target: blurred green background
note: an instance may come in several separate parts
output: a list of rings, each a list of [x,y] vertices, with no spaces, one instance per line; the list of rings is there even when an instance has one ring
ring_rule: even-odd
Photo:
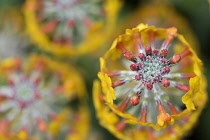
[[[190,24],[191,28],[194,32],[198,39],[200,46],[200,56],[199,56],[204,63],[205,70],[205,74],[209,82],[210,79],[210,17],[209,4],[207,0],[170,0],[171,3],[177,11],[180,14],[186,18]],[[81,56],[74,60],[77,65],[81,67],[81,69],[86,70],[83,74],[85,78],[88,91],[89,97],[88,101],[90,106],[91,111],[92,125],[92,132],[97,135],[99,139],[103,137],[104,140],[116,140],[116,138],[110,134],[107,130],[103,128],[98,124],[98,120],[96,119],[95,114],[94,108],[92,102],[92,95],[91,97],[92,89],[92,82],[97,76],[97,72],[99,69],[99,65],[97,60],[88,56]],[[210,140],[210,106],[208,103],[204,110],[196,127],[186,139],[187,140]],[[122,9],[119,17],[123,17],[125,15],[129,16],[129,14],[131,15],[134,10],[146,2],[142,0],[125,0],[124,5]],[[9,7],[16,7],[21,10],[22,5],[24,2],[24,0],[0,0],[0,7],[1,9]],[[95,64],[95,67],[90,67],[89,64]],[[208,93],[210,93],[210,88],[208,85]],[[90,75],[86,75],[87,72]],[[110,46],[110,44],[107,45]],[[1,23],[1,18],[0,21]]]

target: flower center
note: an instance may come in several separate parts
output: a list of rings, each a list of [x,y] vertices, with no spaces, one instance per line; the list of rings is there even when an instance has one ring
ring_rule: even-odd
[[[139,53],[138,58],[133,55],[132,52],[129,51],[125,51],[124,54],[124,58],[134,63],[130,65],[130,69],[137,72],[137,75],[135,75],[135,80],[143,82],[141,83],[147,86],[145,87],[150,90],[153,88],[153,84],[157,82],[161,83],[164,87],[168,87],[170,85],[170,81],[166,78],[164,78],[162,77],[170,72],[170,67],[177,63],[181,60],[181,56],[179,54],[175,54],[173,57],[168,60],[164,57],[166,57],[168,53],[168,51],[167,49],[163,49],[159,50],[157,49],[151,50],[153,49],[149,46],[145,47],[145,53]]]
[[[138,80],[138,76],[140,76],[141,79],[146,83],[153,83],[157,81],[160,81],[162,77],[162,75],[164,75],[165,74],[164,69],[164,68],[168,66],[167,62],[166,64],[164,57],[163,59],[160,55],[148,55],[150,56],[146,56],[144,60],[141,60],[137,63],[138,67],[137,72],[138,74],[135,79]]]
[[[22,102],[27,102],[33,100],[34,96],[33,93],[34,95],[33,87],[33,83],[29,83],[31,82],[27,80],[27,81],[22,82],[17,84],[15,87],[16,99]]]
[[[27,107],[32,104],[40,97],[40,94],[37,92],[39,91],[38,87],[39,81],[40,79],[38,77],[33,79],[31,79],[25,75],[19,74],[13,74],[14,77],[10,77],[8,80],[9,84],[9,88],[11,89],[11,100],[18,103],[21,108],[23,108]]]

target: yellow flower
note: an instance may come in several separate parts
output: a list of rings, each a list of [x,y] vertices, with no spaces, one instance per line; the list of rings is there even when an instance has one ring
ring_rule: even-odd
[[[96,51],[105,42],[107,42],[114,30],[118,13],[121,7],[121,3],[120,0],[90,1],[67,1],[59,0],[55,2],[54,1],[40,0],[27,0],[25,4],[24,11],[25,19],[28,33],[29,33],[33,41],[43,50],[48,51],[57,55],[63,55],[67,56],[72,54],[73,56]]]
[[[6,131],[11,136],[10,140],[22,140],[61,139],[74,140],[67,137],[74,135],[83,140],[87,135],[89,127],[89,114],[87,105],[84,99],[85,95],[85,88],[81,77],[74,67],[64,64],[65,63],[55,61],[43,56],[36,55],[32,55],[25,60],[14,58],[10,58],[0,61],[0,70],[1,72],[0,77],[1,81],[0,92],[0,112],[2,116],[3,122],[8,122],[6,128],[4,123],[0,123],[0,130],[2,124],[2,131]],[[74,102],[72,106],[68,105]]]
[[[133,128],[136,132],[136,127],[140,128],[148,133],[146,137],[152,136],[156,139],[167,139],[167,135],[176,139],[181,137],[193,127],[206,102],[207,98],[205,78],[203,75],[203,70],[202,63],[182,35],[178,34],[177,28],[173,27],[165,29],[140,24],[139,26],[130,30],[127,30],[125,34],[121,35],[114,41],[112,46],[100,60],[101,66],[101,70],[98,75],[101,82],[101,92],[103,99],[101,104],[95,101],[95,105],[106,106],[105,108],[113,113],[121,119],[121,125]],[[114,124],[108,123],[103,123],[103,126],[113,131],[110,127]],[[97,116],[100,120],[105,121],[104,115]],[[104,114],[100,110],[96,107],[98,114]],[[123,133],[114,132],[115,135],[119,135]],[[123,126],[122,131],[128,131]],[[160,133],[156,134],[157,129]],[[93,100],[97,100],[96,96]]]

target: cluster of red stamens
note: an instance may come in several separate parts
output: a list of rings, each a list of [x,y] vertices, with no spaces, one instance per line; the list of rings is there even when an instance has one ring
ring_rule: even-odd
[[[112,78],[115,77],[125,77],[119,80],[112,83],[112,87],[115,88],[122,85],[127,84],[135,80],[139,84],[137,88],[136,94],[126,98],[119,107],[119,110],[124,111],[129,103],[130,102],[134,107],[140,103],[140,96],[145,93],[144,86],[147,90],[151,90],[154,92],[162,92],[159,84],[165,87],[173,87],[178,89],[184,92],[189,92],[189,86],[178,83],[172,80],[175,79],[189,79],[195,76],[195,74],[191,74],[171,73],[171,68],[181,61],[184,57],[192,53],[187,49],[179,54],[174,54],[171,58],[167,58],[169,53],[168,50],[169,46],[177,34],[177,29],[173,27],[168,30],[166,38],[161,47],[148,46],[144,47],[139,34],[134,34],[134,38],[137,46],[138,53],[135,52],[135,55],[124,47],[123,42],[119,42],[116,47],[123,52],[123,57],[131,62],[130,67],[130,71],[107,72],[108,76]],[[125,76],[127,75],[133,77],[132,79]],[[143,105],[142,111],[146,110]],[[158,99],[157,101],[161,103]],[[171,105],[169,108],[173,105],[169,104]],[[154,41],[154,39],[151,40]]]
[[[167,57],[168,51],[167,49],[163,49],[159,51],[158,49],[151,50],[153,49],[149,46],[148,46],[146,47],[145,48],[145,55],[144,53],[140,53],[139,52],[138,57],[135,57],[132,52],[128,51],[125,51],[124,53],[124,57],[125,59],[130,61],[134,63],[130,65],[130,69],[137,72],[137,75],[135,75],[135,79],[138,81],[140,81],[141,80],[148,90],[151,90],[153,88],[153,84],[157,82],[161,83],[164,87],[168,87],[170,85],[170,81],[166,78],[163,78],[164,75],[169,73],[170,71],[170,67],[177,63],[181,60],[181,55],[179,54],[172,55],[174,56],[168,60],[164,57]]]

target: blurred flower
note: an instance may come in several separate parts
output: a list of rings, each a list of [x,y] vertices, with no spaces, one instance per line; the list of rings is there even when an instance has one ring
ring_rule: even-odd
[[[73,67],[62,64],[41,56],[32,55],[27,61],[23,61],[17,58],[10,58],[3,60],[0,64],[1,77],[0,96],[0,110],[2,119],[1,124],[6,126],[5,131],[12,135],[11,139],[30,140],[34,139],[38,140],[44,139],[48,140],[61,139],[76,140],[85,138],[88,132],[89,120],[88,111],[85,104],[85,101],[81,102],[81,100],[84,96],[85,89],[80,76]],[[72,106],[68,107],[71,102],[75,102]]]
[[[182,35],[178,34],[176,28],[172,27],[167,29],[161,28],[149,27],[143,24],[141,24],[131,30],[126,30],[126,33],[120,36],[114,41],[112,46],[108,52],[100,60],[101,66],[101,70],[98,74],[101,81],[101,90],[97,83],[94,88],[94,99],[98,117],[103,126],[116,135],[119,139],[139,139],[139,137],[147,139],[151,137],[154,139],[171,138],[176,139],[186,135],[188,131],[192,128],[205,104],[207,99],[205,78],[202,73],[202,63]],[[106,116],[112,116],[107,121]]]
[[[96,51],[99,46],[103,44],[110,36],[113,31],[115,24],[118,12],[120,8],[121,3],[117,0],[104,0],[106,1],[98,0],[52,0],[27,0],[25,6],[24,11],[26,23],[28,31],[35,43],[36,43],[43,49],[58,55],[77,55],[91,52]]]
[[[24,55],[24,50],[29,43],[28,39],[23,32],[23,28],[22,30],[23,24],[22,17],[20,11],[16,8],[5,8],[0,10],[0,16],[1,20],[0,27],[0,58],[4,58],[14,56],[18,56]],[[6,13],[8,14],[5,14]]]
[[[171,1],[165,0],[158,0],[150,2],[149,2],[140,6],[139,8],[130,14],[128,14],[126,18],[125,17],[122,27],[124,33],[124,29],[136,27],[140,22],[143,23],[150,25],[154,25],[157,27],[161,27],[168,28],[173,26],[176,25],[176,27],[179,31],[180,33],[185,35],[186,41],[187,39],[191,46],[191,47],[197,51],[199,47],[198,48],[199,45],[197,39],[197,38],[194,34],[187,20],[182,15],[177,12],[170,2]]]

